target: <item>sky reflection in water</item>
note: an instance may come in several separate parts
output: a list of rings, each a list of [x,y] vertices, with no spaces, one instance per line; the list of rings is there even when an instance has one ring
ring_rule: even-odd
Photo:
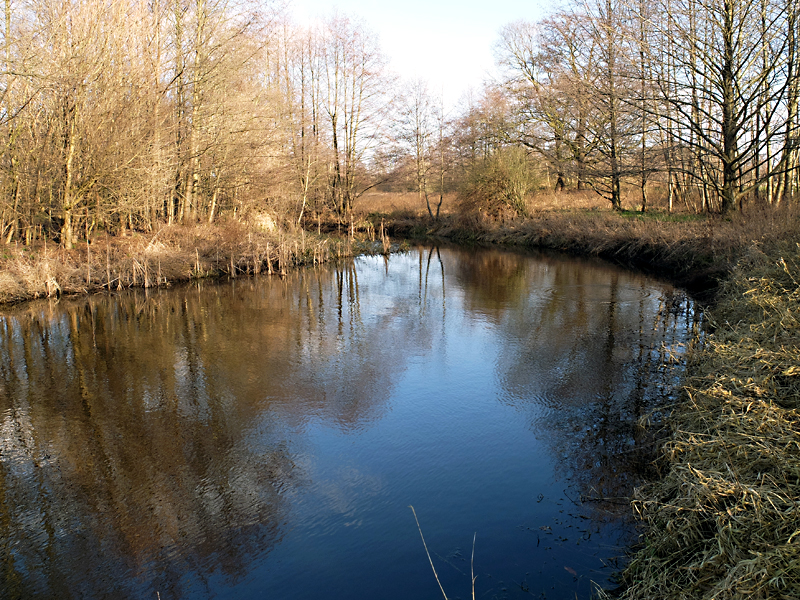
[[[0,591],[2,598],[280,598],[437,598],[438,590],[409,506],[413,504],[448,597],[470,597],[470,555],[475,531],[476,596],[483,598],[587,598],[593,581],[606,585],[634,534],[623,499],[640,476],[646,440],[634,421],[670,393],[682,370],[679,358],[696,317],[691,303],[667,285],[597,263],[488,250],[417,248],[404,255],[358,259],[346,265],[294,273],[284,280],[267,278],[22,306],[0,317],[0,557],[3,563]]]

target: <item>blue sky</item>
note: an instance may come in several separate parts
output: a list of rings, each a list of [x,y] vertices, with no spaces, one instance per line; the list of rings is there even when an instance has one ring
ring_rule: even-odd
[[[430,93],[437,94],[442,90],[447,107],[452,107],[470,87],[477,88],[483,79],[491,74],[494,67],[493,46],[503,25],[520,19],[537,20],[552,10],[556,0],[390,0],[291,0],[290,9],[300,22],[331,14],[335,7],[340,13],[360,17],[372,31],[379,35],[381,48],[389,59],[391,68],[404,79],[421,78],[428,81]]]

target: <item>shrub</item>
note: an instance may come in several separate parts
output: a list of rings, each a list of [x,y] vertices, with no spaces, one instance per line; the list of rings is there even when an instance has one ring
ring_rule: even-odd
[[[499,149],[482,161],[476,162],[467,175],[466,181],[459,194],[459,208],[461,213],[468,216],[482,213],[493,218],[500,218],[509,212],[513,215],[527,216],[527,195],[537,186],[538,177],[524,149],[516,147],[508,147]]]

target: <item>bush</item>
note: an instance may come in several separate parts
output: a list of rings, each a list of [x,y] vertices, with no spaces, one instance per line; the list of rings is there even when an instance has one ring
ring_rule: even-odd
[[[469,216],[481,213],[492,218],[501,218],[507,214],[527,216],[527,194],[537,187],[538,177],[524,149],[517,147],[505,147],[497,150],[490,156],[482,161],[476,162],[467,175],[466,181],[459,193],[459,209],[462,214]]]

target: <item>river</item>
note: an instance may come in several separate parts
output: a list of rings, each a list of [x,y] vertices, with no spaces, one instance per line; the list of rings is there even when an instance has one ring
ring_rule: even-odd
[[[648,468],[650,440],[636,420],[645,415],[658,422],[683,376],[685,349],[698,318],[693,303],[671,285],[600,263],[551,255],[423,246],[389,257],[360,257],[344,264],[297,271],[282,279],[266,277],[26,304],[0,313],[0,598],[132,598],[417,599],[442,597],[426,551],[449,598],[470,598],[473,572],[476,598],[589,598],[595,583],[610,588],[629,547],[639,539],[626,498]]]

